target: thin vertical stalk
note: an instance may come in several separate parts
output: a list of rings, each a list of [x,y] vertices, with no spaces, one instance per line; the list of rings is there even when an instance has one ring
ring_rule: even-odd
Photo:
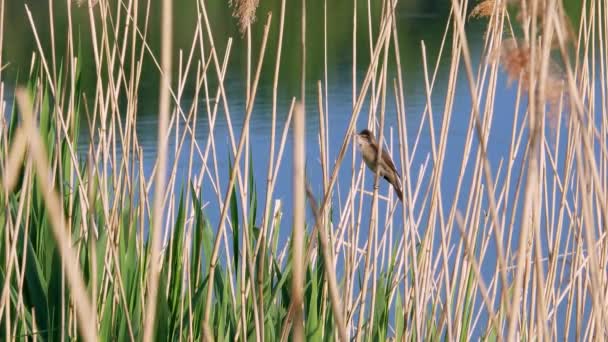
[[[302,107],[304,112],[306,111],[306,100],[305,102],[306,96],[306,51],[307,53],[306,46],[306,0],[302,0],[302,5],[301,10],[302,8],[301,19],[301,90],[300,99]]]
[[[268,229],[271,224],[269,220],[271,199],[273,195],[274,183],[273,171],[275,162],[275,149],[276,131],[277,109],[278,85],[280,68],[285,17],[285,12],[286,0],[282,0],[280,13],[278,38],[275,67],[273,78],[272,113],[271,114],[271,125],[270,144],[269,157],[266,182],[267,182],[265,204],[264,203],[263,217],[261,227],[262,231],[260,235],[259,244],[260,250],[256,254],[259,260],[259,270],[257,275],[259,308],[261,313],[260,320],[263,325],[263,309],[264,305],[263,300],[264,284],[265,274],[263,265],[266,265],[266,242]]]
[[[344,312],[349,313],[351,312],[354,282],[354,276],[355,248],[352,246],[356,246],[355,225],[356,220],[355,205],[355,177],[356,161],[355,157],[356,153],[356,148],[354,143],[351,149],[351,183],[350,188],[353,189],[350,202],[349,215],[350,221],[348,227],[348,233],[350,240],[350,248],[348,248],[345,257],[345,289]],[[357,13],[357,0],[353,0],[352,39],[352,103],[353,111],[357,98]],[[347,317],[347,333],[350,333],[351,326],[350,321],[350,317]]]
[[[161,51],[161,61],[162,69],[159,102],[158,148],[158,169],[156,175],[155,185],[154,208],[151,229],[151,249],[149,271],[147,275],[148,295],[147,297],[143,340],[147,342],[154,340],[154,325],[158,292],[158,283],[160,272],[160,238],[163,227],[163,196],[166,190],[165,188],[167,163],[167,131],[170,106],[170,101],[172,50],[172,14],[173,0],[163,0],[162,6],[163,12],[162,20]]]
[[[305,157],[306,151],[305,128],[305,113],[301,104],[297,104],[295,108],[293,122],[294,155],[293,160],[293,227],[292,235],[293,261],[292,299],[294,303],[295,310],[292,329],[294,341],[299,342],[304,341],[303,292],[304,287],[305,271],[306,267],[304,257],[305,241],[304,237],[305,223],[305,176],[304,172],[306,162]]]

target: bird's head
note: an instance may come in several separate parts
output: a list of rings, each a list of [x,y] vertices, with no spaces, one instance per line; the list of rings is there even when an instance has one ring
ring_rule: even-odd
[[[361,147],[365,145],[372,144],[376,141],[373,134],[370,130],[366,129],[362,129],[356,136],[357,144]]]

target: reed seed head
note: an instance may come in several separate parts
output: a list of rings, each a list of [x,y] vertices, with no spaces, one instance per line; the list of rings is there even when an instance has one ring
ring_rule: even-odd
[[[528,91],[530,87],[531,63],[530,64],[531,57],[529,45],[522,40],[511,39],[503,40],[500,52],[500,60],[508,77],[508,84],[510,84],[515,80],[520,80],[523,91]],[[564,92],[564,75],[563,71],[557,62],[550,58],[546,75],[546,79],[542,80],[544,89],[545,102],[551,106],[550,116],[554,118],[557,116],[556,108]],[[534,70],[536,75],[540,75],[541,64],[539,60],[535,65],[536,70]],[[539,88],[537,83],[537,92]]]
[[[239,29],[241,33],[244,33],[249,26],[256,20],[255,14],[256,10],[259,4],[259,0],[230,0],[230,6],[233,7],[233,17],[238,18],[239,20]]]
[[[470,13],[468,17],[469,19],[474,18],[478,18],[487,17],[491,16],[494,6],[495,2],[495,0],[484,0],[476,5]]]

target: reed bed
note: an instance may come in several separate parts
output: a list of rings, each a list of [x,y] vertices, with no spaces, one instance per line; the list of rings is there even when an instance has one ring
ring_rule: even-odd
[[[73,3],[86,8],[90,23],[92,41],[97,82],[91,94],[82,89],[77,35],[71,24],[72,8],[68,5],[68,36],[39,37],[37,22],[25,4],[38,49],[13,101],[0,92],[2,109],[12,113],[0,120],[0,206],[0,336],[7,340],[328,340],[507,340],[604,339],[608,333],[606,214],[608,187],[606,53],[606,1],[583,0],[579,26],[574,27],[558,0],[488,0],[478,3],[454,0],[437,60],[428,60],[425,42],[420,43],[426,104],[418,129],[409,129],[398,33],[396,1],[383,0],[380,18],[372,18],[370,0],[366,14],[353,10],[353,61],[364,52],[372,58],[362,78],[353,67],[353,99],[352,115],[345,132],[330,128],[327,61],[327,5],[323,15],[324,78],[306,79],[307,21],[302,20],[301,98],[294,98],[283,125],[277,120],[285,8],[295,4],[282,0],[280,13],[256,14],[257,0],[231,2],[247,51],[245,111],[240,122],[232,118],[224,80],[231,56],[232,40],[216,42],[205,1],[197,2],[198,21],[190,50],[172,54],[171,1],[164,0],[162,48],[158,57],[148,45],[148,23],[136,14],[151,3],[134,0]],[[401,167],[404,201],[380,190],[378,174],[365,184],[368,170],[357,156],[352,137],[365,120]],[[154,63],[159,73],[158,153],[151,175],[146,175],[140,133],[136,129],[142,63]],[[265,177],[262,190],[255,187],[253,152],[250,148],[251,123],[262,67],[274,66],[270,145],[268,165],[255,165]],[[518,92],[511,127],[494,127],[497,91],[505,73]],[[447,146],[451,144],[450,125],[455,120],[468,120],[461,165],[446,164]],[[215,124],[221,119],[227,122],[230,144],[230,172],[219,172]],[[465,27],[471,19],[488,22],[480,61],[474,63]],[[318,165],[306,160],[305,122],[318,112]],[[284,207],[274,195],[278,177],[293,177],[293,217],[283,217]],[[510,130],[509,153],[493,164],[488,154],[495,129]],[[450,63],[442,113],[432,103],[440,60]],[[471,100],[469,113],[453,112],[458,77],[466,79]],[[319,166],[323,178],[320,193],[309,186],[305,169]],[[88,127],[91,142],[85,152],[78,150],[81,125]],[[207,140],[195,139],[197,121],[209,121]],[[422,140],[431,144],[426,164],[416,165]],[[209,221],[205,205],[214,200],[220,209],[217,222]],[[58,60],[54,41],[67,40],[67,59]],[[453,197],[442,191],[442,180],[449,176],[456,185]],[[261,44],[252,43],[252,25],[264,26]],[[349,189],[337,189],[337,180],[350,167]],[[357,45],[357,31],[369,31],[370,46]],[[386,121],[387,105],[395,103],[397,122]],[[317,98],[304,99],[307,84],[316,84]],[[340,152],[331,156],[329,145],[339,133]],[[275,52],[266,48],[269,35],[279,37]],[[280,231],[292,236],[286,244],[277,243]],[[51,51],[42,51],[41,39],[51,39]],[[293,165],[283,165],[284,154],[294,154]],[[187,82],[195,84],[193,95],[184,95]],[[179,160],[187,160],[186,172],[177,172]],[[351,166],[343,163],[348,152],[354,157]],[[293,150],[286,148],[289,135],[293,136]],[[278,32],[269,28],[278,19]],[[166,142],[174,136],[174,150]]]

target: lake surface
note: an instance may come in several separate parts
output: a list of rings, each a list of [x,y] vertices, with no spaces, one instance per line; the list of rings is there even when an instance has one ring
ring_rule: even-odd
[[[353,80],[352,35],[352,3],[330,4],[328,19],[328,71],[327,80],[329,135],[329,159],[332,167],[346,132],[354,103],[352,94],[353,82],[360,88],[369,62],[369,34],[362,18],[357,39],[361,52],[356,62],[357,78]],[[426,2],[400,3],[397,18],[403,70],[406,122],[410,141],[417,136],[425,112],[426,100],[421,49],[421,41],[425,44],[432,74],[449,12],[449,2]],[[318,145],[319,123],[317,96],[317,80],[323,81],[322,1],[309,1],[309,28],[307,59],[306,118],[307,162],[306,174],[316,195],[322,193],[322,178]],[[252,114],[249,140],[258,197],[258,224],[260,223],[265,199],[266,177],[270,145],[272,100],[272,81],[277,38],[273,35],[270,39],[266,53],[268,61],[264,66]],[[245,113],[245,44],[224,1],[209,5],[210,18],[217,34],[214,41],[222,58],[228,37],[234,38],[233,52],[224,84],[237,143]],[[448,144],[441,183],[443,209],[446,214],[451,208],[464,152],[465,138],[471,114],[471,97],[467,80],[462,67],[458,75],[452,119],[449,124]],[[299,33],[300,23],[297,6],[290,6],[287,13],[278,101],[277,142],[283,129],[292,97],[299,96],[300,58]],[[137,118],[137,136],[144,153],[144,172],[149,178],[157,155],[158,97],[158,75],[149,62],[145,69],[139,93],[139,110]],[[512,116],[515,108],[517,85],[508,86],[506,75],[501,71],[498,82],[488,154],[495,177],[499,162],[508,159],[512,130]],[[292,182],[291,136],[289,134],[274,195],[283,205],[283,218],[280,235],[280,245],[287,241],[291,232]],[[226,190],[231,154],[229,132],[225,114],[221,105],[214,131],[216,152],[222,195]],[[434,131],[438,137],[443,121],[450,57],[449,43],[440,63],[432,96]],[[428,162],[422,181],[423,187],[428,184],[433,164],[428,118],[422,126],[421,140],[411,157],[412,185],[418,183],[418,171]],[[192,37],[196,10],[186,4],[176,7],[176,46],[188,50]],[[10,80],[16,71],[28,67],[29,63],[20,66],[19,61],[28,59],[35,46],[28,40],[7,47],[4,58],[13,64],[2,77]],[[482,58],[485,20],[470,20],[467,24],[467,32],[475,68]],[[336,203],[343,203],[351,185],[352,146],[350,146],[342,165],[334,192]],[[253,35],[256,57],[266,13],[272,10],[274,14],[272,32],[277,32],[279,1],[268,1],[258,9]],[[397,113],[392,89],[387,95],[384,137],[397,147]],[[203,181],[201,193],[207,215],[213,226],[217,225],[221,209],[209,181]],[[9,13],[15,13],[11,18],[16,26],[7,29],[7,35],[28,35],[29,24],[23,20],[21,5],[9,1]],[[200,99],[195,139],[204,149],[209,132],[206,103]],[[178,162],[175,192],[179,194],[187,175],[190,144],[187,139]],[[487,285],[495,271],[495,252],[490,248],[481,266]],[[42,33],[48,25],[45,6],[29,4]],[[151,18],[153,23],[149,40],[153,50],[158,49],[159,32],[153,21],[158,19],[158,8],[152,7]],[[83,36],[89,34],[85,10],[75,10],[76,25]],[[95,74],[86,70],[93,60],[83,57],[84,85],[94,86]],[[369,94],[356,125],[357,132],[366,127],[369,110]],[[180,104],[185,111],[191,107],[193,85],[189,83]],[[79,149],[84,154],[89,149],[90,139],[85,124]],[[402,219],[399,211],[393,221],[395,234],[401,234]],[[372,196],[363,206],[363,222],[368,222]],[[469,193],[464,189],[458,200],[460,210],[464,210]],[[373,174],[367,171],[365,185],[367,191],[373,191]],[[469,164],[463,185],[471,184],[473,175]],[[169,152],[176,148],[175,129],[169,140]],[[202,168],[200,158],[194,158],[193,170],[197,172]],[[380,193],[387,194],[391,190],[384,181],[380,183]],[[358,7],[360,17],[366,13],[365,3]],[[401,170],[402,161],[394,154],[397,169]],[[393,67],[389,72],[390,85],[396,75]],[[379,203],[379,213],[385,212],[385,201]],[[337,225],[341,214],[333,212],[333,219]],[[474,136],[472,153],[476,153],[478,143]],[[65,46],[59,41],[57,51],[65,51]],[[458,242],[461,237],[457,234],[451,237],[452,242]],[[379,227],[383,227],[385,217],[381,213]],[[361,161],[357,153],[355,159],[357,170]],[[59,20],[54,25],[65,28],[65,24]],[[83,54],[89,57],[84,39]],[[359,238],[362,248],[366,235]],[[435,238],[437,250],[441,236]],[[523,118],[521,114],[517,124],[522,125]],[[519,152],[516,162],[520,163],[522,156]],[[420,225],[425,228],[426,216]]]

